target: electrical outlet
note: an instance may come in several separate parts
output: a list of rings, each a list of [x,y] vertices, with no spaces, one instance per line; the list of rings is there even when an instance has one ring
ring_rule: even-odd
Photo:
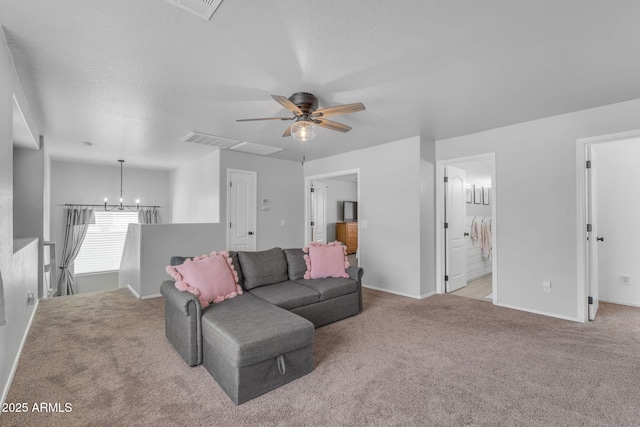
[[[631,285],[630,284],[630,276],[626,275],[622,275],[621,278],[621,284],[627,286]]]
[[[368,223],[367,220],[361,220],[360,223],[361,228],[366,228],[368,227]]]
[[[283,218],[281,221],[281,226],[285,226],[285,221]]]
[[[549,281],[543,281],[543,291],[546,292],[551,292],[551,282]]]

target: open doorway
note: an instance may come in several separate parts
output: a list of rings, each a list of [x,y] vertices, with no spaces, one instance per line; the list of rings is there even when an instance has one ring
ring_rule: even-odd
[[[631,306],[640,306],[640,293],[635,285],[640,275],[640,265],[636,262],[640,255],[640,247],[636,244],[640,238],[640,229],[636,226],[637,218],[640,213],[640,200],[633,195],[633,189],[640,185],[640,176],[637,172],[636,160],[640,154],[640,131],[586,139],[578,141],[578,171],[582,175],[578,180],[578,208],[579,244],[577,249],[583,253],[579,255],[579,271],[583,276],[579,283],[585,283],[579,295],[578,307],[583,321],[594,320],[597,314],[600,301]]]
[[[360,250],[358,214],[359,186],[359,170],[350,170],[306,178],[306,192],[307,196],[305,214],[305,240],[306,244],[313,241],[323,243],[339,241],[346,245],[349,263],[354,266],[358,266]]]
[[[437,233],[438,249],[437,253],[438,281],[437,292],[466,297],[497,304],[497,262],[496,239],[495,158],[492,154],[455,159],[438,162],[438,181],[444,184],[438,185],[436,196],[438,224],[442,224]]]

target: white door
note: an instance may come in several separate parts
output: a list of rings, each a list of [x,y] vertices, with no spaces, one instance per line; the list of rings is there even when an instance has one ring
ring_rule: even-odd
[[[466,174],[464,170],[449,166],[445,168],[446,185],[445,194],[445,278],[446,292],[452,292],[465,286],[467,281],[466,274],[466,244],[464,236],[465,230],[466,206],[465,188]]]
[[[327,226],[326,222],[327,212],[327,196],[328,186],[320,181],[311,181],[311,242],[327,243]]]
[[[588,267],[587,278],[589,283],[588,310],[589,320],[594,320],[599,307],[598,252],[598,241],[597,202],[597,187],[596,172],[593,167],[595,164],[595,154],[592,146],[587,149],[587,158],[592,167],[586,168],[587,208],[587,231],[589,263]]]
[[[228,188],[227,206],[228,218],[227,249],[235,251],[255,251],[256,247],[256,190],[257,176],[256,172],[249,171],[233,170],[229,169],[227,174]]]

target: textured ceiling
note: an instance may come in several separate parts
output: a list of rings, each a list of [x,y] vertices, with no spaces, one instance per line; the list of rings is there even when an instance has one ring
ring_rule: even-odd
[[[288,95],[301,90],[317,95],[321,107],[363,101],[367,111],[332,118],[354,128],[346,134],[319,128],[317,138],[304,146],[308,160],[418,135],[426,139],[440,139],[640,97],[640,1],[544,0],[526,2],[509,0],[407,0],[395,2],[277,0],[224,0],[209,22],[160,0],[1,0],[0,16],[28,101],[53,158],[112,163],[121,157],[133,166],[169,168],[208,152],[212,148],[179,142],[180,138],[194,130],[219,136],[284,148],[272,157],[300,160],[301,144],[281,136],[289,122],[274,121],[237,123],[235,119],[287,115],[269,94]],[[82,141],[92,141],[93,147],[84,147]]]

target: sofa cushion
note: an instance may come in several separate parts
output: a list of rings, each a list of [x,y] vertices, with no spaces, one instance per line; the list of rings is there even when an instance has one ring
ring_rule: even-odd
[[[350,294],[356,292],[358,288],[357,280],[343,278],[324,278],[322,279],[302,279],[294,281],[298,284],[302,285],[319,292],[320,294],[320,300],[323,301],[344,295]]]
[[[270,303],[282,308],[288,310],[310,304],[320,301],[320,292],[309,287],[301,285],[291,281],[287,281],[251,289],[251,293]]]
[[[188,259],[181,265],[167,267],[166,271],[176,281],[175,285],[177,289],[191,293],[197,296],[203,308],[208,306],[210,302],[218,303],[243,293],[238,283],[237,274],[233,266],[232,261],[227,252],[216,253],[212,252],[209,256],[205,255]]]
[[[245,289],[249,290],[261,286],[269,285],[289,280],[288,279],[287,262],[283,251],[278,247],[263,251],[248,252],[242,251],[238,252],[238,256],[244,280],[243,283]]]
[[[239,297],[224,301],[204,313],[202,317],[202,331],[204,340],[216,346],[219,351],[230,364],[237,367],[249,366],[280,355],[311,345],[314,333],[314,327],[312,323],[299,316],[275,306],[249,293],[245,293]]]
[[[301,248],[295,249],[284,249],[283,251],[285,255],[288,266],[288,274],[289,280],[293,280],[302,279],[307,269],[307,265],[303,255],[305,255]]]
[[[345,270],[349,267],[349,263],[347,259],[347,247],[336,241],[326,244],[315,242],[310,243],[308,247],[302,248],[305,253],[304,257],[307,266],[307,270],[304,275],[304,279],[315,279],[331,277],[337,277],[348,278],[349,276]]]

